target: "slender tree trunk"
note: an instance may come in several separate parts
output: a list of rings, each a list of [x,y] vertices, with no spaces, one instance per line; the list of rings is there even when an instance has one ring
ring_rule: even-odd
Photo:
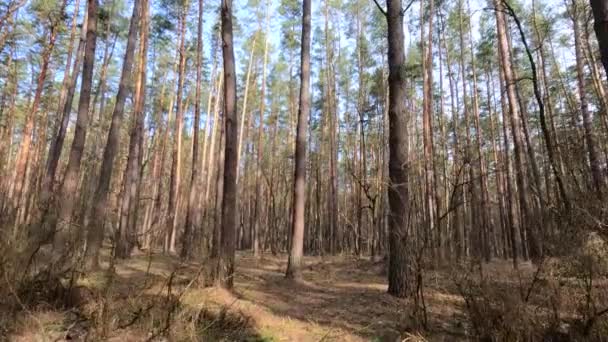
[[[222,85],[224,80],[223,75],[224,73],[222,69],[218,78],[216,90],[215,102],[214,106],[213,125],[211,134],[210,139],[211,139],[210,144],[208,151],[205,169],[207,173],[206,189],[203,201],[203,210],[207,210],[206,209],[211,191],[212,177],[217,166],[215,148],[216,138],[219,127],[218,116],[219,118],[219,107],[221,100]]]
[[[247,108],[248,99],[249,95],[249,89],[251,72],[252,66],[254,60],[254,56],[255,46],[257,35],[255,35],[252,43],[246,75],[245,87],[244,91],[242,109],[241,116],[241,120],[239,132],[238,155],[240,160],[242,153],[242,148],[245,128],[245,121],[249,122],[249,118]],[[240,168],[238,168],[237,173],[237,183],[240,177]]]
[[[5,118],[0,137],[0,176],[2,176],[0,183],[0,214],[5,217],[8,216],[6,210],[10,200],[10,188],[12,177],[9,175],[11,171],[11,160],[13,140],[13,132],[14,118],[18,88],[18,82],[17,69],[15,61],[15,47],[12,43],[7,63],[7,72],[9,73],[4,91],[9,94],[10,99],[8,107],[8,113]],[[0,222],[5,222],[1,218]],[[10,81],[11,87],[8,86]]]
[[[424,155],[425,206],[425,221],[427,233],[427,238],[426,245],[432,248],[434,254],[436,251],[433,245],[437,213],[436,201],[437,197],[436,190],[436,180],[434,158],[433,120],[433,60],[432,56],[433,44],[433,23],[434,1],[429,0],[427,5],[428,11],[428,37],[425,37],[425,31],[423,23],[421,26],[421,34],[423,45],[422,67],[423,71],[423,133]],[[421,2],[421,9],[423,7]]]
[[[333,63],[334,63],[333,43],[330,39],[329,20],[331,19],[329,15],[329,1],[325,0],[324,5],[325,35],[326,81],[327,93],[326,91],[327,112],[329,143],[329,189],[327,201],[329,221],[330,245],[330,253],[333,254],[340,248],[337,246],[338,236],[338,206],[337,173],[337,147],[336,134],[337,110],[335,94],[335,75]]]
[[[388,189],[389,205],[389,244],[388,293],[398,297],[408,297],[411,293],[412,289],[409,283],[411,272],[410,266],[409,233],[409,186],[408,182],[409,162],[407,145],[408,133],[407,126],[408,116],[404,101],[406,96],[404,75],[402,71],[405,65],[403,21],[403,10],[401,0],[387,0],[388,46],[389,81],[389,176],[390,180]]]
[[[521,24],[513,9],[509,6],[507,9],[515,21],[517,26],[531,66],[533,86],[535,98],[539,109],[539,114],[542,131],[550,163],[559,187],[561,197],[568,209],[570,206],[568,194],[565,187],[564,181],[563,170],[558,165],[556,161],[552,138],[547,125],[545,115],[545,106],[542,98],[536,65],[530,48],[528,44]],[[539,190],[539,197],[540,195],[540,187]]]
[[[491,71],[486,70],[486,88],[487,94],[488,114],[490,122],[490,137],[492,149],[492,155],[495,168],[495,172],[496,196],[498,201],[499,209],[500,226],[503,240],[502,247],[502,256],[507,259],[509,251],[507,247],[509,243],[508,238],[507,227],[510,223],[510,219],[505,212],[506,209],[503,183],[504,173],[504,164],[499,161],[498,152],[498,147],[496,141],[496,136],[500,137],[500,134],[496,130],[496,122],[494,118],[496,114],[496,105],[494,102],[494,85],[491,76]],[[498,246],[496,246],[498,251]]]
[[[122,125],[126,100],[131,90],[132,70],[134,55],[136,49],[137,35],[139,29],[141,8],[140,0],[135,0],[133,6],[133,12],[131,17],[125,55],[121,75],[110,127],[103,156],[98,184],[94,196],[94,205],[89,224],[87,238],[87,248],[86,255],[89,268],[94,269],[99,269],[99,253],[102,246],[104,235],[104,226],[106,215],[108,211],[110,186],[115,159],[120,141],[120,132]]]
[[[152,163],[152,168],[150,177],[150,181],[152,184],[152,193],[150,202],[147,204],[144,222],[141,230],[141,234],[143,237],[142,249],[148,249],[151,247],[152,228],[156,222],[157,214],[156,210],[157,202],[157,198],[160,205],[160,184],[162,181],[160,177],[162,167],[161,163],[162,155],[164,151],[164,143],[163,138],[165,134],[166,128],[163,124],[162,120],[162,112],[159,111],[159,117],[157,125],[157,130],[155,134],[153,151],[154,155]],[[161,100],[163,98],[164,94],[164,86],[160,93]],[[161,211],[159,207],[157,211]]]
[[[515,79],[513,73],[513,67],[511,61],[509,45],[507,38],[506,27],[506,21],[504,13],[504,7],[501,0],[493,0],[496,8],[495,14],[497,24],[500,64],[503,72],[508,101],[509,115],[512,130],[515,159],[515,168],[516,172],[515,176],[517,184],[521,214],[521,230],[527,233],[528,239],[529,253],[532,258],[538,258],[541,254],[540,246],[536,233],[530,225],[533,219],[531,210],[528,199],[528,184],[525,172],[525,167],[524,142],[522,136],[522,131],[516,89]]]
[[[55,45],[60,23],[56,18],[50,18],[50,26],[48,30],[48,42],[42,52],[42,58],[40,70],[37,78],[35,91],[33,101],[26,115],[25,124],[22,134],[22,139],[15,164],[15,175],[13,179],[12,199],[14,214],[19,211],[19,204],[21,201],[22,191],[26,181],[26,173],[30,159],[30,151],[32,147],[32,138],[36,116],[39,108],[45,83],[47,77],[50,61]],[[66,3],[64,0],[61,10],[61,14],[65,10]]]
[[[584,133],[593,184],[593,189],[599,198],[602,198],[603,184],[603,178],[601,172],[599,156],[597,150],[597,144],[593,128],[591,115],[588,108],[586,82],[583,61],[583,56],[579,18],[579,6],[576,2],[576,0],[572,0],[571,17],[573,25],[575,48],[577,79],[578,90],[580,105],[580,111],[582,115]]]
[[[235,251],[236,220],[237,176],[238,158],[237,154],[238,146],[236,103],[236,80],[233,44],[232,9],[232,0],[222,0],[221,9],[222,33],[222,45],[224,65],[224,110],[225,132],[225,148],[224,175],[222,203],[222,213],[220,250],[217,271],[217,282],[221,287],[232,288],[233,282]]]
[[[266,7],[266,24],[262,79],[260,99],[259,118],[258,126],[257,147],[256,173],[255,182],[255,195],[253,225],[253,252],[256,257],[260,255],[260,233],[262,225],[261,222],[262,192],[261,186],[262,169],[264,145],[263,147],[265,103],[266,79],[268,51],[269,17],[269,3],[267,0]]]
[[[509,109],[508,100],[505,95],[506,87],[504,79],[504,73],[501,67],[499,70],[499,79],[500,85],[502,121],[504,155],[503,156],[505,172],[505,180],[507,191],[507,208],[509,216],[509,228],[511,243],[513,265],[516,270],[518,267],[518,245],[521,245],[522,255],[524,255],[525,247],[522,240],[518,238],[521,234],[517,234],[516,219],[516,207],[515,192],[512,180],[511,167],[511,160],[509,156],[510,144],[508,133],[508,124],[507,117]],[[519,231],[523,230],[523,225],[520,218]]]
[[[310,56],[311,34],[311,0],[303,0],[301,44],[300,73],[300,84],[299,105],[297,122],[294,176],[294,182],[291,230],[291,245],[286,274],[286,278],[297,279],[301,278],[301,273],[305,220],[306,182],[306,162],[308,123],[308,118],[310,111]]]
[[[46,166],[46,171],[42,183],[42,187],[40,200],[43,212],[45,211],[52,192],[53,190],[57,168],[64,142],[72,106],[76,83],[78,77],[86,40],[88,21],[88,14],[83,20],[79,43],[76,52],[76,58],[70,75],[69,69],[72,63],[73,46],[76,34],[76,25],[79,9],[79,4],[80,0],[76,0],[74,13],[72,23],[72,27],[66,60],[66,66],[64,72],[64,76],[57,113],[57,117],[62,117],[56,130],[57,132],[53,138],[49,151]]]
[[[470,24],[468,30],[472,78],[472,82],[473,117],[476,134],[476,138],[475,147],[477,151],[478,159],[477,164],[479,176],[478,178],[480,193],[480,211],[482,226],[481,224],[479,237],[480,243],[480,255],[488,262],[490,261],[492,248],[491,243],[492,230],[494,226],[492,211],[489,205],[489,194],[487,182],[487,173],[485,156],[482,149],[483,133],[480,121],[476,61],[474,51],[474,44],[472,34],[472,28]],[[472,16],[469,0],[467,0],[468,16]]]
[[[201,174],[199,178],[199,187],[201,190],[199,192],[197,201],[201,209],[200,218],[201,226],[205,228],[205,223],[207,210],[206,205],[207,197],[207,193],[203,190],[208,182],[210,175],[210,170],[207,157],[209,134],[210,136],[209,130],[212,129],[211,122],[212,116],[211,112],[213,103],[214,95],[218,92],[217,88],[221,79],[217,75],[217,51],[220,49],[215,49],[213,60],[213,64],[211,76],[209,84],[206,114],[202,130],[203,134],[202,147],[202,157],[200,160],[200,168]],[[205,229],[203,228],[204,239],[208,242],[207,235]],[[214,118],[214,124],[215,125],[216,118]]]
[[[120,211],[120,220],[116,244],[116,255],[120,258],[129,258],[134,248],[138,245],[136,224],[137,218],[137,211],[139,203],[139,175],[141,167],[143,148],[142,143],[144,131],[144,123],[145,115],[144,111],[146,95],[146,75],[148,44],[148,16],[149,6],[147,0],[142,0],[141,7],[142,5],[141,23],[139,47],[139,61],[137,66],[134,99],[133,121],[130,133],[129,147],[126,166],[123,177],[123,196]]]
[[[73,195],[77,192],[78,183],[80,176],[81,161],[84,149],[89,119],[89,110],[95,58],[97,31],[97,0],[88,0],[86,44],[83,65],[82,78],[76,125],[68,162],[64,178],[61,187],[58,206],[59,210],[58,225],[55,229],[54,247],[63,250],[75,247],[64,244],[68,243],[72,243],[70,236],[73,236],[71,220],[77,196]]]
[[[196,67],[195,106],[192,147],[192,167],[190,183],[190,189],[188,197],[188,202],[181,253],[181,258],[192,258],[194,250],[192,250],[193,243],[200,241],[194,238],[199,236],[199,221],[197,217],[196,197],[199,190],[198,184],[199,164],[199,137],[200,115],[201,80],[202,66],[202,52],[203,46],[202,35],[203,13],[203,0],[198,0],[198,18],[197,41]]]
[[[220,114],[218,124],[219,133],[218,144],[218,148],[215,153],[218,155],[217,160],[217,171],[215,175],[214,185],[215,187],[215,198],[213,204],[213,219],[211,223],[211,226],[213,230],[212,235],[212,249],[211,256],[214,258],[218,258],[220,253],[221,241],[222,204],[223,194],[224,175],[225,149],[225,132],[223,119],[223,115]]]
[[[445,52],[451,105],[452,127],[454,139],[453,148],[453,178],[454,185],[453,194],[448,201],[447,210],[452,213],[451,227],[453,240],[451,248],[456,259],[460,259],[465,253],[463,218],[460,208],[463,203],[463,186],[461,183],[461,170],[464,168],[460,158],[460,149],[458,129],[458,112],[457,108],[458,100],[457,81],[454,80],[451,56],[447,43],[445,32],[446,24],[442,15],[441,18],[441,39]]]
[[[176,252],[176,248],[174,243],[177,232],[177,228],[180,194],[181,172],[181,151],[183,128],[183,93],[185,73],[186,53],[185,49],[186,19],[186,8],[180,8],[179,28],[180,32],[179,49],[179,57],[178,80],[176,100],[176,113],[173,134],[173,159],[171,169],[169,196],[169,205],[166,223],[166,231],[164,251],[172,254]]]
[[[465,58],[466,48],[464,38],[464,0],[459,0],[458,6],[459,10],[459,30],[460,64],[460,71],[462,74],[462,96],[465,131],[465,141],[464,152],[463,169],[467,171],[463,176],[467,183],[471,196],[470,223],[469,238],[468,242],[469,246],[468,251],[473,252],[475,257],[480,256],[481,233],[485,226],[485,221],[483,215],[482,201],[478,192],[475,171],[473,167],[472,143],[471,141],[472,135],[471,131],[470,112],[473,106],[467,101],[469,96],[468,89],[467,74],[467,70],[465,66]],[[465,256],[467,253],[467,248],[465,248]],[[464,201],[465,208],[468,204]],[[464,240],[468,237],[463,236]],[[465,178],[468,173],[468,179]]]

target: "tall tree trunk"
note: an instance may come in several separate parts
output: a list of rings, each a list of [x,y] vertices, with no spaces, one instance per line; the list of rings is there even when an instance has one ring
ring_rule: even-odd
[[[520,208],[522,216],[521,222],[522,230],[527,233],[529,251],[531,258],[538,258],[541,254],[540,246],[536,233],[530,223],[533,219],[531,210],[528,199],[529,195],[528,183],[526,178],[525,167],[524,141],[523,141],[519,110],[515,87],[516,87],[511,60],[511,54],[507,37],[506,27],[506,21],[504,13],[504,7],[501,0],[494,0],[496,21],[498,36],[500,64],[503,72],[508,100],[509,116],[512,131],[515,159],[515,168],[516,172],[515,176],[518,190]]]
[[[79,4],[80,0],[76,0],[72,23],[72,27],[66,60],[66,66],[64,70],[64,76],[57,113],[57,117],[62,117],[50,146],[46,165],[46,169],[42,183],[41,197],[40,200],[43,211],[45,211],[52,192],[54,187],[55,177],[69,121],[76,84],[78,78],[82,56],[85,46],[88,22],[88,14],[83,20],[79,43],[76,52],[76,57],[71,74],[69,69],[72,63],[73,46],[76,34],[76,25],[79,9]]]
[[[243,192],[245,191],[247,182],[243,185],[240,179],[240,173],[241,171],[240,162],[242,154],[243,142],[248,140],[247,139],[253,119],[250,119],[249,111],[247,111],[247,106],[249,95],[249,89],[251,72],[254,59],[255,43],[257,35],[254,35],[254,37],[250,53],[246,76],[245,87],[244,91],[242,109],[240,127],[239,133],[238,154],[239,159],[237,171],[237,184],[239,184]],[[240,247],[244,249],[248,249],[252,247],[251,230],[248,226],[245,227],[243,215],[243,211],[239,209],[239,221],[242,232],[242,235],[240,241]],[[245,155],[245,161],[243,170],[246,170],[250,160],[249,155]],[[242,196],[237,199],[239,202],[238,207],[243,208],[242,201],[244,196]],[[255,84],[255,75],[253,84]],[[247,122],[247,126],[245,126],[245,122]]]
[[[235,252],[236,218],[236,204],[237,190],[236,177],[238,158],[237,153],[238,145],[236,106],[236,80],[233,44],[232,9],[232,0],[222,0],[221,9],[222,35],[222,45],[224,65],[224,102],[225,144],[224,179],[223,185],[221,235],[220,240],[220,247],[217,271],[217,282],[221,287],[232,288],[233,282]]]
[[[480,241],[481,232],[485,226],[485,222],[483,218],[483,209],[481,205],[482,201],[478,192],[475,171],[473,167],[472,143],[471,141],[472,135],[471,131],[470,112],[472,108],[468,100],[469,95],[468,91],[467,70],[465,64],[465,57],[466,49],[464,37],[464,0],[459,0],[458,6],[459,14],[459,29],[460,69],[462,80],[462,91],[463,113],[465,128],[465,139],[463,169],[468,171],[468,179],[466,179],[467,173],[463,175],[468,185],[469,191],[471,195],[470,214],[469,249],[465,248],[465,255],[467,254],[467,250],[474,253],[475,257],[479,257],[481,239]],[[467,202],[463,201],[466,209]],[[466,241],[466,232],[464,238]]]
[[[178,80],[176,100],[176,113],[173,134],[173,159],[171,168],[169,198],[169,205],[166,223],[166,231],[164,251],[171,253],[176,253],[175,240],[177,232],[177,223],[179,219],[178,215],[180,198],[181,168],[181,150],[183,130],[183,93],[185,73],[186,55],[185,47],[186,23],[186,8],[180,8],[179,28],[180,32],[179,49],[179,59]]]
[[[218,149],[214,150],[217,155],[217,168],[214,181],[215,197],[212,206],[213,217],[209,224],[213,228],[212,235],[212,243],[211,254],[212,258],[219,258],[221,239],[221,220],[223,189],[224,179],[223,177],[224,173],[225,149],[225,131],[223,119],[223,115],[221,113],[218,118],[218,128],[219,132],[218,145]]]
[[[409,237],[409,214],[410,206],[408,176],[409,169],[408,150],[408,131],[407,127],[408,117],[405,104],[406,93],[403,69],[405,65],[403,19],[403,9],[401,0],[387,0],[387,8],[386,15],[388,27],[389,97],[389,185],[388,189],[389,205],[389,244],[388,293],[398,297],[405,297],[411,294],[412,289],[409,283],[411,275]]]
[[[329,6],[329,0],[324,1],[325,36],[326,80],[326,118],[328,124],[329,146],[329,189],[327,201],[329,221],[330,247],[330,253],[333,254],[340,248],[337,245],[339,232],[338,221],[337,157],[337,141],[336,136],[337,124],[337,110],[335,88],[334,56],[333,49],[333,40],[330,40],[329,19],[330,21]]]
[[[242,147],[243,143],[245,122],[249,122],[249,118],[247,108],[249,93],[250,78],[251,74],[252,66],[254,59],[255,44],[257,35],[255,35],[252,43],[246,75],[245,86],[243,98],[242,110],[241,115],[241,120],[239,132],[238,154],[240,162],[242,151]],[[240,176],[240,168],[238,168],[237,173],[237,183]]]
[[[457,108],[458,98],[457,83],[454,79],[452,69],[451,55],[447,43],[445,32],[446,24],[443,15],[441,17],[441,39],[445,52],[449,87],[452,122],[452,127],[454,139],[453,148],[453,179],[454,184],[453,194],[448,201],[447,210],[452,213],[451,228],[453,236],[453,240],[451,248],[456,259],[460,259],[464,254],[464,236],[460,206],[463,199],[461,180],[461,169],[463,168],[460,161],[460,155],[458,127],[458,113]]]
[[[478,87],[477,86],[477,70],[474,49],[474,44],[472,34],[472,26],[469,24],[468,33],[471,63],[472,83],[473,117],[476,134],[476,138],[475,147],[477,151],[478,158],[477,165],[479,175],[478,179],[480,192],[480,211],[482,225],[481,225],[479,234],[480,246],[480,254],[489,263],[491,256],[491,236],[494,225],[492,211],[489,205],[489,194],[487,182],[487,174],[485,157],[482,149],[483,133],[480,123]],[[467,0],[467,13],[470,18],[472,15],[469,0]]]
[[[118,90],[110,127],[103,156],[98,184],[94,196],[94,207],[91,214],[87,236],[87,249],[86,254],[88,267],[92,269],[99,269],[99,253],[103,243],[105,218],[108,211],[110,186],[115,159],[120,141],[120,134],[124,113],[126,100],[131,91],[130,87],[132,78],[132,70],[134,55],[136,49],[137,35],[139,29],[141,8],[140,0],[135,0],[133,6],[133,11],[130,23],[127,42]]]
[[[210,140],[210,146],[204,154],[204,156],[207,155],[204,169],[206,170],[207,174],[206,188],[202,204],[203,210],[207,211],[207,205],[209,201],[213,176],[218,164],[216,160],[217,156],[215,146],[217,139],[217,133],[220,128],[218,119],[219,115],[219,106],[221,102],[222,87],[224,79],[223,77],[224,73],[222,68],[217,81],[213,120],[213,125]]]
[[[36,82],[36,89],[34,95],[33,101],[26,115],[25,124],[22,134],[22,139],[15,164],[15,175],[13,179],[12,200],[14,213],[19,212],[19,204],[21,201],[22,191],[26,181],[26,173],[30,159],[30,153],[32,142],[32,138],[36,116],[39,108],[52,54],[54,49],[59,28],[60,22],[57,18],[49,18],[50,22],[48,30],[48,42],[42,52],[42,57],[40,69]],[[64,1],[60,12],[63,13],[66,5],[66,1]]]
[[[303,0],[301,44],[300,77],[300,84],[299,105],[297,122],[294,176],[294,182],[291,229],[291,245],[286,274],[286,278],[297,279],[301,278],[301,273],[305,220],[306,182],[306,162],[308,123],[308,119],[310,111],[310,56],[311,34],[311,0]]]
[[[505,97],[505,93],[506,87],[504,79],[504,71],[501,67],[499,70],[499,79],[500,85],[502,122],[503,140],[503,148],[504,152],[503,156],[505,173],[505,180],[507,191],[507,206],[509,222],[509,232],[511,244],[513,266],[516,270],[518,267],[518,242],[522,247],[522,256],[525,249],[523,245],[523,241],[519,240],[515,223],[516,223],[516,204],[511,172],[511,160],[509,156],[510,143],[507,130],[507,114],[509,110],[509,106],[508,101]],[[522,226],[520,219],[520,225],[519,230],[523,229]]]
[[[127,165],[124,172],[123,179],[123,195],[120,210],[120,219],[116,242],[116,255],[120,258],[129,258],[133,250],[138,243],[136,226],[139,197],[139,186],[140,182],[139,178],[141,166],[143,150],[142,144],[144,131],[144,123],[145,115],[144,111],[146,96],[146,89],[148,41],[148,16],[149,6],[147,0],[142,0],[140,39],[139,44],[139,59],[136,72],[136,76],[134,98],[134,105],[127,160]]]
[[[86,42],[77,118],[75,127],[74,138],[71,146],[68,163],[63,181],[60,188],[58,224],[55,228],[55,233],[54,246],[60,250],[69,249],[65,244],[75,242],[70,240],[73,236],[71,220],[77,196],[73,195],[77,192],[78,183],[80,178],[80,172],[81,162],[85,145],[89,119],[89,110],[95,58],[97,33],[97,0],[88,0]]]
[[[493,81],[491,75],[491,71],[486,69],[486,83],[488,115],[490,122],[490,136],[495,173],[496,195],[498,203],[499,209],[500,226],[502,235],[502,255],[505,260],[508,256],[509,251],[508,249],[509,241],[506,237],[508,236],[507,228],[510,223],[510,219],[505,212],[506,208],[503,184],[504,172],[504,164],[501,163],[498,156],[498,149],[496,141],[496,137],[501,135],[496,130],[496,122],[494,117],[497,111],[494,96],[495,94]],[[496,246],[498,251],[499,251],[498,246]]]
[[[506,5],[508,11],[515,21],[519,31],[522,42],[524,45],[531,68],[534,93],[539,110],[539,115],[541,126],[549,160],[557,182],[561,197],[568,209],[570,206],[568,195],[565,186],[563,172],[556,160],[552,136],[547,125],[545,115],[545,106],[542,97],[536,65],[530,48],[527,42],[522,25],[514,11],[510,6]]]
[[[365,209],[363,205],[363,196],[362,192],[367,192],[369,188],[367,181],[367,162],[365,132],[365,107],[366,103],[365,99],[364,50],[364,23],[360,8],[358,5],[356,14],[357,36],[357,47],[358,87],[357,104],[358,120],[359,144],[358,148],[359,152],[354,161],[358,161],[359,166],[357,172],[358,172],[356,189],[357,205],[357,213],[355,250],[358,257],[362,256],[363,252],[363,217]]]
[[[603,178],[601,172],[599,156],[597,150],[597,144],[593,129],[592,119],[589,111],[586,92],[586,76],[584,72],[582,39],[579,22],[580,18],[579,13],[579,6],[575,0],[572,0],[571,15],[573,26],[575,46],[576,65],[578,90],[580,105],[580,109],[582,116],[584,133],[593,184],[593,190],[601,199],[603,188]]]
[[[188,204],[185,223],[181,253],[181,258],[192,258],[194,250],[192,246],[194,242],[200,242],[194,238],[200,236],[198,231],[200,222],[197,218],[197,212],[199,209],[196,205],[196,200],[199,189],[198,185],[199,163],[199,139],[201,87],[202,55],[203,44],[202,37],[203,11],[203,0],[198,0],[198,17],[197,40],[196,68],[195,105],[192,146],[192,167],[190,183],[190,189],[188,197]]]
[[[260,97],[259,120],[258,125],[257,148],[256,172],[255,183],[255,196],[253,220],[253,252],[256,257],[260,255],[260,233],[262,225],[261,222],[262,192],[261,186],[262,169],[264,145],[263,147],[265,103],[266,79],[268,51],[269,17],[269,3],[267,0],[266,5],[266,22],[264,51],[262,80]]]
[[[0,182],[0,212],[4,217],[8,216],[6,210],[10,200],[9,196],[12,177],[9,176],[11,169],[11,160],[13,140],[13,130],[15,111],[18,89],[18,81],[17,66],[15,62],[15,46],[11,43],[11,50],[8,55],[7,68],[8,75],[6,84],[4,90],[8,95],[10,99],[8,107],[8,112],[4,121],[2,129],[0,133],[0,175],[2,179]],[[0,220],[1,223],[5,220]],[[10,81],[11,86],[8,85]]]
[[[423,79],[423,133],[424,155],[425,206],[425,220],[427,239],[426,244],[435,254],[435,250],[433,245],[437,213],[436,200],[437,199],[436,186],[434,156],[433,125],[433,95],[432,91],[433,85],[433,62],[432,53],[434,0],[428,0],[428,38],[425,37],[425,33],[424,24],[421,24],[421,36],[423,47],[422,67]],[[420,13],[425,13],[422,9]]]

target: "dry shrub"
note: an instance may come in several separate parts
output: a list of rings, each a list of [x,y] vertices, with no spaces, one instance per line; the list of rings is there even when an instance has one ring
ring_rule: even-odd
[[[482,278],[463,268],[454,277],[454,281],[460,294],[465,302],[465,310],[468,320],[469,335],[482,341],[608,341],[608,294],[605,273],[600,273],[601,263],[591,263],[597,256],[592,253],[594,249],[586,248],[562,263],[562,259],[553,258],[542,261],[531,274],[519,274],[519,284],[509,281],[510,276]],[[601,248],[595,251],[606,251]]]
[[[460,279],[456,279],[457,288],[465,302],[465,310],[469,320],[470,332],[475,338],[486,341],[515,341],[542,340],[544,329],[540,328],[544,325],[537,315],[521,298],[517,291],[505,291],[497,286],[486,281],[475,280],[470,274],[466,274]]]

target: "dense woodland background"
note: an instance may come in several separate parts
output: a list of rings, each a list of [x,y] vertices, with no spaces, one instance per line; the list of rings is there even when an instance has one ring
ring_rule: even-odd
[[[120,281],[126,267],[142,260],[157,261],[173,270],[155,282],[166,290],[165,325],[141,328],[157,331],[140,339],[172,338],[183,293],[212,284],[238,291],[247,267],[275,267],[290,280],[281,291],[300,291],[327,260],[340,260],[336,267],[365,269],[388,280],[388,292],[409,314],[392,312],[397,336],[421,339],[443,336],[497,340],[529,340],[561,338],[604,340],[608,335],[606,284],[608,269],[608,186],[608,1],[599,0],[460,0],[456,1],[292,0],[205,1],[172,0],[0,0],[0,272],[4,282],[0,309],[9,317],[17,311],[29,316],[41,302],[72,308],[81,303],[99,303],[87,318],[87,338],[102,339],[138,323],[153,306],[140,305],[132,324],[116,327],[118,298],[144,292],[119,285],[137,286],[138,281]],[[465,323],[446,333],[433,324],[433,305],[426,294],[437,290],[428,284],[430,275],[450,285]],[[93,274],[104,279],[101,287],[82,294]],[[234,327],[226,323],[214,336],[226,340],[246,339],[222,334]],[[195,327],[194,340],[207,338]],[[170,292],[181,285],[181,295]]]

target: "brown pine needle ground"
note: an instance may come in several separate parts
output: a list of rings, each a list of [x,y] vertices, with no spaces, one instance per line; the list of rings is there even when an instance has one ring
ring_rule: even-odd
[[[155,254],[150,256],[144,255],[117,262],[115,275],[105,300],[103,296],[107,273],[91,274],[78,282],[79,291],[86,294],[76,308],[59,310],[42,306],[22,313],[7,339],[17,341],[78,340],[102,338],[114,341],[388,341],[451,341],[468,339],[471,333],[465,312],[465,302],[457,287],[453,269],[429,270],[424,272],[424,302],[427,312],[427,326],[422,325],[422,312],[415,313],[413,300],[401,300],[388,295],[383,263],[349,257],[305,257],[304,280],[298,283],[284,279],[286,256],[265,255],[259,260],[248,253],[238,253],[234,292],[230,292],[213,287],[203,287],[205,271],[195,263],[182,263],[176,258]],[[535,270],[528,264],[521,265],[519,277],[506,261],[495,261],[484,266],[484,277],[493,281],[492,288],[502,293],[517,296],[522,286],[516,279],[522,278],[522,284],[529,284]],[[100,324],[102,308],[105,302],[107,309],[105,324]]]

